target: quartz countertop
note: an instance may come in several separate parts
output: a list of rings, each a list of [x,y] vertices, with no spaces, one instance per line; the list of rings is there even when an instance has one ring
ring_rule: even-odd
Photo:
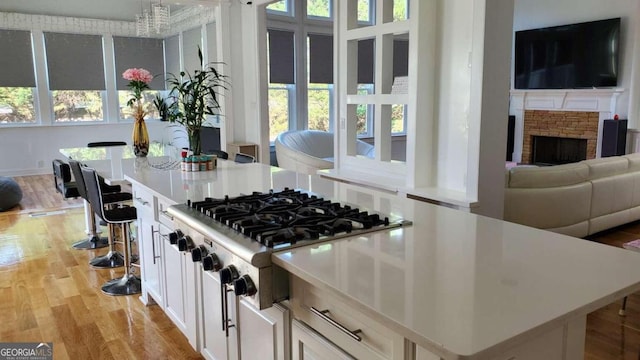
[[[558,326],[564,321],[575,319],[640,289],[640,254],[613,247],[404,198],[397,195],[324,179],[314,175],[303,175],[259,164],[241,164],[219,161],[217,170],[200,173],[185,173],[178,170],[164,171],[143,168],[125,173],[125,179],[148,188],[175,204],[208,196],[220,197],[286,187],[307,189],[333,199],[410,220],[414,224],[402,228],[380,231],[284,251],[272,254],[272,262],[313,285],[329,290],[424,348],[454,358],[491,356]]]

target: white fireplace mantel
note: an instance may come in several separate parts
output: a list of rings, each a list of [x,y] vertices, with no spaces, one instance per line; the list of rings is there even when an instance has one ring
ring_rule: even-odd
[[[522,162],[522,150],[524,126],[524,110],[571,111],[599,112],[598,138],[596,152],[596,157],[600,157],[601,151],[601,140],[603,121],[612,118],[615,114],[617,98],[625,91],[621,88],[611,88],[609,89],[563,89],[535,90],[521,90],[519,89],[511,90],[510,109],[510,114],[516,116],[515,127],[513,161]]]

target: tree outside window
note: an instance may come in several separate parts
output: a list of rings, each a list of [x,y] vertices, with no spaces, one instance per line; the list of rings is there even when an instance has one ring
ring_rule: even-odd
[[[0,87],[0,123],[36,123],[34,104],[33,88],[25,87]]]
[[[56,122],[75,122],[98,121],[104,121],[103,110],[102,91],[96,91],[60,90],[56,90],[51,92],[53,100],[54,112],[54,118]]]

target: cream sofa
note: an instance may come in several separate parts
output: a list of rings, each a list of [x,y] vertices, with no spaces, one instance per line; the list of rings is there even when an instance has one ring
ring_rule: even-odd
[[[578,237],[582,237],[640,219],[640,153],[621,156],[593,159],[571,164],[546,167],[515,167],[506,171],[506,180],[504,220]]]
[[[321,169],[328,169],[333,168],[334,146],[334,134],[329,132],[314,130],[300,130],[298,131],[290,131],[284,132],[278,135],[275,141],[275,145],[276,155],[279,167],[305,174],[314,174]],[[370,157],[374,157],[374,147],[368,143],[358,140],[357,143],[357,154]]]

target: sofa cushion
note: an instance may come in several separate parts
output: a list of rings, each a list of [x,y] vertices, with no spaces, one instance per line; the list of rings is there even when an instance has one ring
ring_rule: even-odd
[[[592,180],[591,211],[590,217],[591,219],[608,214],[614,213],[637,206],[634,201],[640,201],[640,173],[635,172],[605,177]]]
[[[626,158],[622,157],[606,157],[604,158],[599,158],[587,160],[581,162],[589,167],[589,179],[596,179],[615,175],[627,172],[629,166],[629,162]]]
[[[626,155],[622,156],[622,157],[627,159],[629,163],[628,172],[635,171],[640,171],[640,153],[633,153]]]
[[[509,181],[507,185],[510,188],[541,188],[556,187],[572,185],[587,181],[589,174],[589,169],[587,165],[580,163],[572,163],[563,165],[544,167],[516,167],[509,170]]]
[[[543,229],[558,228],[565,227],[585,221],[589,218],[591,205],[591,182],[583,182],[582,183],[560,187],[536,188],[508,188],[505,192],[504,220]]]

